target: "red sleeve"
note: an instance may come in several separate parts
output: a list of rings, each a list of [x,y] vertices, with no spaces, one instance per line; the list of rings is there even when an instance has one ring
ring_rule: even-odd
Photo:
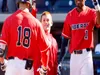
[[[96,22],[97,14],[96,16],[96,12],[93,8],[91,12],[92,12],[92,17],[94,25],[96,25],[97,28],[100,28],[100,24],[99,26]]]
[[[37,9],[32,9],[31,15],[32,14],[36,19]]]
[[[39,36],[37,38],[39,47],[41,52],[41,61],[43,66],[48,67],[48,65],[49,55],[47,54],[49,49],[51,48],[49,48],[50,46],[50,42],[48,40],[43,28],[40,22],[38,20],[38,26],[39,24],[38,28],[37,32],[38,31],[37,35]]]
[[[57,75],[57,72],[58,62],[57,58],[58,60],[57,52],[58,54],[58,47],[57,42],[54,43],[56,43],[55,47],[56,45],[56,49],[55,52],[56,50],[55,55],[55,62],[54,65],[55,63],[54,68],[55,72],[54,70],[54,75]]]
[[[51,36],[49,35],[48,37],[52,44],[51,45],[49,53],[50,54],[49,65],[50,70],[48,70],[48,75],[57,75],[57,67],[58,65],[57,58],[58,46],[56,41],[52,35]]]
[[[71,31],[70,24],[70,20],[71,20],[69,15],[68,14],[65,20],[63,29],[62,34],[63,36],[67,38],[71,38]]]
[[[10,30],[9,26],[9,22],[10,21],[6,20],[3,25],[1,34],[0,38],[0,42],[2,42],[6,44],[8,44],[9,36],[9,28]]]
[[[49,55],[50,57],[49,52],[50,47],[48,50],[49,51],[41,52],[41,62],[43,66],[45,66],[49,71],[49,65],[48,67],[49,59]]]

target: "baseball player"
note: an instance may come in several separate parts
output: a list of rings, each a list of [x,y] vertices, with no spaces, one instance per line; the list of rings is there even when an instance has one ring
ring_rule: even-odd
[[[34,51],[38,50],[38,48],[40,49],[41,59],[41,64],[42,62],[40,70],[41,74],[43,72],[47,73],[46,72],[48,68],[47,63],[48,65],[47,59],[48,61],[48,57],[47,53],[50,45],[50,43],[46,37],[45,33],[41,24],[37,19],[33,17],[29,11],[29,9],[31,6],[30,0],[19,0],[18,2],[19,8],[18,10],[6,19],[3,25],[2,32],[0,38],[0,63],[1,63],[5,62],[3,61],[3,57],[5,53],[5,48],[7,44],[8,50],[6,58],[8,59],[8,62],[7,63],[5,75],[34,75],[33,72],[33,67],[32,69],[33,63],[33,62],[36,56],[36,52]]]
[[[56,41],[52,35],[51,33],[50,35],[51,26],[53,25],[51,13],[47,11],[44,11],[41,16],[40,21],[42,24],[44,30],[46,34],[48,39],[51,43],[50,50],[48,52],[49,58],[48,62],[49,70],[47,71],[47,75],[57,75],[57,63],[58,65],[57,60],[57,56],[58,46]],[[35,57],[34,66],[34,70],[35,74],[34,72],[35,75],[40,75],[42,74],[39,72],[37,72],[37,70],[41,64],[40,57],[41,59],[40,53],[38,50],[39,54],[38,52],[38,57]],[[40,74],[39,74],[39,73],[40,73]]]
[[[62,30],[62,35],[67,38],[70,39],[70,43],[69,52],[71,53],[70,64],[70,75],[94,75],[93,72],[93,66],[92,53],[91,49],[93,48],[93,30],[94,26],[95,26],[99,27],[100,25],[99,26],[100,22],[100,8],[99,4],[97,0],[93,0],[93,4],[95,8],[95,10],[90,8],[89,7],[85,5],[85,1],[87,0],[75,0],[76,7],[70,11],[67,15],[66,19],[64,23],[63,32]]]
[[[44,11],[41,16],[41,19],[40,20],[42,24],[44,30],[47,36],[47,37],[51,43],[50,50],[48,52],[49,56],[50,54],[49,58],[48,65],[50,69],[50,71],[49,69],[47,75],[57,75],[57,63],[58,65],[57,60],[57,55],[58,47],[57,43],[55,39],[52,35],[53,34],[50,34],[51,27],[53,24],[52,17],[50,13],[51,12],[45,11]]]

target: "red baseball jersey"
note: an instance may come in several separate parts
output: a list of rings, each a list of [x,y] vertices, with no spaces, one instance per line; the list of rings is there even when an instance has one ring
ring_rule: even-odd
[[[37,9],[32,9],[31,14],[35,17],[36,17]]]
[[[63,32],[62,30],[62,35],[65,37],[70,38],[70,48],[69,46],[70,53],[72,53],[74,49],[75,50],[80,50],[86,48],[93,48],[93,33],[94,25],[96,25],[96,14],[95,10],[90,8],[86,6],[85,5],[83,11],[79,13],[76,8],[75,8],[68,13],[66,19],[64,23]]]
[[[49,70],[47,75],[57,75],[57,64],[58,66],[57,60],[57,56],[58,46],[56,41],[51,34],[47,34],[47,37],[51,43],[50,50],[47,51],[49,52],[47,52],[49,57],[48,64],[50,70]],[[38,71],[37,73],[37,69],[40,67],[41,63],[40,59],[41,57],[40,53],[37,49],[38,55],[39,56],[35,57],[34,66],[34,75],[40,75]]]
[[[17,57],[21,59],[26,58],[33,58],[34,60],[34,56],[35,57],[37,53],[35,53],[36,49],[37,51],[39,47],[39,50],[40,48],[41,54],[45,52],[47,49],[48,51],[49,45],[49,43],[47,38],[46,37],[45,33],[41,24],[36,18],[34,18],[30,12],[25,12],[21,10],[17,10],[17,11],[5,20],[2,30],[2,34],[0,38],[0,42],[7,44],[8,48],[7,57],[8,57],[12,56]],[[42,63],[45,67],[47,64],[47,60],[44,58],[48,58],[45,56],[41,56],[42,62]]]

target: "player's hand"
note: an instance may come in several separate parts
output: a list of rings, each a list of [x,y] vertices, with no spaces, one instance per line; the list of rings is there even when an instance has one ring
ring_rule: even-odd
[[[32,4],[32,8],[35,9],[36,9],[36,0],[33,0]]]
[[[6,66],[4,62],[4,58],[2,57],[0,57],[0,66],[1,64],[0,69],[3,71],[5,71]]]
[[[62,63],[58,64],[57,70],[58,74],[59,75],[61,75],[61,64]]]
[[[6,66],[5,63],[0,63],[1,65],[1,70],[4,71],[6,70]]]
[[[39,68],[38,68],[37,72],[38,71],[40,75],[47,75],[47,69],[43,69],[45,68],[42,66]]]

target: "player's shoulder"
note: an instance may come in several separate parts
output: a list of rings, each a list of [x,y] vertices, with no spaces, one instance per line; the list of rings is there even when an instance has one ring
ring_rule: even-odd
[[[14,16],[16,13],[15,11],[14,13],[13,13],[9,16],[7,17],[5,21],[8,21],[9,22],[13,20]]]
[[[88,11],[89,12],[95,12],[95,9],[90,7],[86,6],[86,8]]]
[[[42,26],[40,21],[36,18],[34,16],[34,21],[37,26]]]
[[[76,7],[75,7],[66,14],[69,16],[70,16],[74,13],[75,15]]]
[[[72,13],[76,11],[76,7],[75,7],[68,12],[68,13]]]
[[[4,22],[8,23],[9,21],[9,24],[12,18],[12,15],[11,15],[7,17]]]

